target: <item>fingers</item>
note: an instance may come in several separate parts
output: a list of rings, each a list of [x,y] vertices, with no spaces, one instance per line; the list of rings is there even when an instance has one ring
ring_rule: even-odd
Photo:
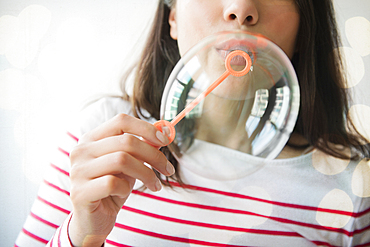
[[[125,114],[120,114],[115,117],[100,126],[83,136],[80,140],[81,143],[88,142],[97,141],[108,137],[113,136],[121,135],[125,133],[128,133],[142,137],[154,146],[163,146],[168,144],[169,142],[168,138],[153,125],[149,123],[144,121]]]
[[[116,196],[120,198],[127,198],[131,191],[131,186],[129,181],[125,179],[122,179],[113,175],[108,175],[106,176],[100,177],[89,181],[80,185],[79,191],[84,193],[71,193],[74,197],[73,200],[83,202],[92,202],[97,201],[103,198],[106,198],[110,196]]]
[[[145,162],[164,175],[167,176],[173,175],[175,171],[172,165],[167,159],[163,153],[148,143],[155,143],[156,146],[162,146],[168,142],[168,138],[154,127],[153,125],[142,120],[123,114],[121,114],[88,133],[81,138],[78,145],[74,148],[70,154],[70,158],[72,166],[71,174],[71,178],[78,183],[84,183],[85,187],[94,180],[99,181],[103,179],[111,179],[108,181],[115,181],[115,177],[123,176],[130,179],[142,181],[144,185],[153,191],[157,191],[161,189],[161,183],[153,171],[144,164]],[[109,194],[110,190],[104,190],[104,195]],[[136,136],[144,137],[145,141],[138,139]],[[88,191],[95,191],[87,186]],[[122,190],[127,192],[127,188]]]
[[[127,164],[133,161],[133,165],[138,163],[134,161],[133,157],[136,159],[149,164],[154,168],[161,173],[166,176],[172,175],[175,171],[172,165],[168,161],[164,154],[157,149],[133,136],[128,134],[123,134],[125,135],[114,136],[103,139],[92,143],[81,145],[71,153],[71,159],[74,159],[74,157],[92,158],[96,158],[112,153],[117,153],[116,156],[108,156],[116,159],[114,160],[105,161],[105,164],[110,164],[123,163]],[[129,154],[129,156],[125,156],[125,153]]]
[[[125,152],[119,151],[120,152],[111,153],[104,155],[92,160],[87,163],[73,167],[73,174],[79,174],[88,180],[92,180],[106,176],[115,175],[113,176],[119,177],[122,173],[126,178],[129,177],[138,179],[144,183],[149,189],[153,191],[157,191],[161,189],[161,184],[159,180],[150,168],[149,168],[141,162],[129,154]]]

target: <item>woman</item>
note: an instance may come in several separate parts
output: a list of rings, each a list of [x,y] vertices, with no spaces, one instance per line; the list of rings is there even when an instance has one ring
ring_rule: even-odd
[[[363,144],[367,143],[354,129],[349,119],[344,117],[348,109],[348,98],[343,88],[344,82],[339,54],[331,52],[339,43],[331,0],[314,1],[306,0],[211,0],[202,1],[188,0],[160,0],[157,12],[149,39],[136,69],[133,96],[122,98],[106,98],[88,107],[83,114],[80,130],[70,133],[68,143],[63,147],[41,189],[37,200],[17,242],[18,246],[43,245],[50,239],[49,246],[102,246],[103,244],[117,246],[310,246],[370,246],[370,197],[353,194],[352,177],[361,159],[369,156],[369,147]],[[159,118],[159,108],[164,85],[172,69],[181,56],[204,37],[224,30],[244,30],[263,34],[277,44],[293,62],[300,82],[302,100],[299,119],[293,135],[277,159],[266,163],[264,167],[251,175],[243,168],[246,163],[258,163],[262,160],[245,155],[238,155],[225,149],[215,148],[209,152],[230,153],[230,162],[226,167],[221,165],[212,170],[217,164],[189,164],[180,167],[166,147],[161,152],[152,146],[168,145],[168,137],[156,129],[151,123]],[[140,184],[134,187],[135,181],[141,181],[149,190],[139,191]],[[344,168],[340,171],[336,165],[345,162]],[[156,171],[149,169],[143,162],[150,164]],[[133,136],[145,138],[145,142]],[[200,165],[205,169],[199,170]]]

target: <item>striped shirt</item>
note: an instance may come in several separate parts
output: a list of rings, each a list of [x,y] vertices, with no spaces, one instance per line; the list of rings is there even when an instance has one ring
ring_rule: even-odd
[[[347,161],[334,158],[317,151],[294,158],[268,161],[212,144],[197,140],[189,150],[180,160],[180,172],[187,186],[182,189],[177,183],[172,182],[173,188],[163,188],[160,192],[143,191],[135,189],[119,213],[113,230],[106,240],[105,246],[272,246],[370,246],[370,163],[363,161]],[[69,195],[70,187],[69,172],[70,168],[69,153],[77,143],[79,136],[120,113],[132,114],[129,103],[118,98],[104,98],[85,109],[81,115],[81,121],[77,123],[78,127],[68,132],[54,156],[31,211],[17,240],[15,246],[72,246],[68,237],[68,224],[73,212]],[[135,186],[139,188],[141,184],[137,182]]]

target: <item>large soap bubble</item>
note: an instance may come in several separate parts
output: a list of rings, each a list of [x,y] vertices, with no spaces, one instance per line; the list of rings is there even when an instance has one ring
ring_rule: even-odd
[[[162,99],[161,108],[161,120],[156,123],[157,128],[161,129],[165,126],[170,129],[170,138],[173,143],[169,145],[171,152],[177,157],[181,157],[198,141],[209,143],[262,158],[273,159],[280,153],[289,138],[297,118],[299,107],[299,89],[297,77],[289,59],[281,49],[268,39],[260,35],[239,31],[241,32],[224,32],[207,37],[191,49],[183,56],[175,67],[167,82]]]

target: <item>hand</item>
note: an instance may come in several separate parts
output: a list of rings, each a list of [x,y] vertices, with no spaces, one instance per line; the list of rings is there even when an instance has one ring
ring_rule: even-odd
[[[86,134],[80,139],[78,144],[70,154],[72,168],[70,173],[71,183],[71,199],[74,207],[73,214],[69,227],[69,235],[74,246],[101,246],[113,228],[118,213],[132,191],[136,179],[142,181],[145,186],[153,191],[161,190],[161,184],[152,169],[148,168],[144,163],[145,162],[164,175],[169,176],[174,173],[174,169],[163,154],[154,146],[164,146],[169,142],[167,137],[151,124],[144,121],[124,114],[120,114],[97,128]],[[145,142],[134,136],[140,136],[146,140]]]

